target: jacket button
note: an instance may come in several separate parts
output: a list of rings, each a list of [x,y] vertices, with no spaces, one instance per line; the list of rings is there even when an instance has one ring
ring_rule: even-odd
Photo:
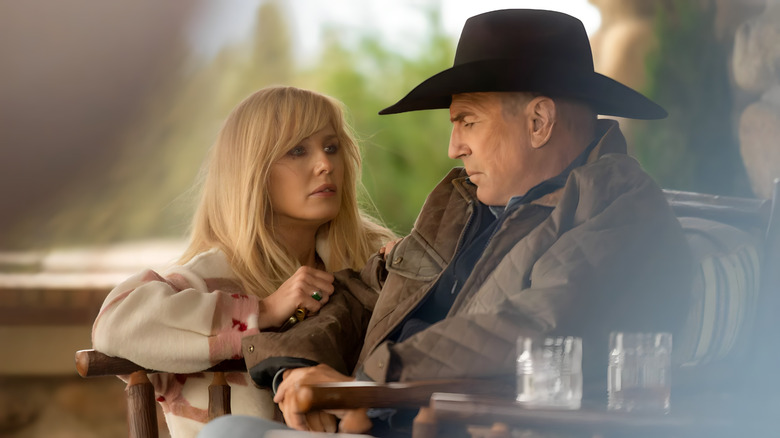
[[[383,368],[384,366],[384,364],[381,360],[379,363],[378,361],[378,366],[379,368]]]
[[[250,353],[254,352],[254,346],[252,345],[251,344],[248,348],[248,350]]]
[[[401,256],[397,257],[393,260],[394,265],[395,264],[399,264],[403,261],[403,257]]]

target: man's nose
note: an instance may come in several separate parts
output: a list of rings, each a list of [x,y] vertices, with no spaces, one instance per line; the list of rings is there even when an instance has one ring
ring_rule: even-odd
[[[468,148],[462,140],[459,130],[457,126],[453,126],[450,139],[448,150],[448,154],[449,158],[454,159],[460,159],[468,153]]]

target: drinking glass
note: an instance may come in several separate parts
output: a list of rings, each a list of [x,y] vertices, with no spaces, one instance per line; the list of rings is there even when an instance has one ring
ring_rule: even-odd
[[[670,409],[672,336],[670,333],[635,333],[613,332],[610,335],[610,352],[608,366],[608,409],[620,411],[636,411],[669,413]]]
[[[529,407],[580,409],[582,394],[582,342],[580,338],[574,337],[554,337],[538,338],[521,336],[517,340],[517,400],[524,403]]]

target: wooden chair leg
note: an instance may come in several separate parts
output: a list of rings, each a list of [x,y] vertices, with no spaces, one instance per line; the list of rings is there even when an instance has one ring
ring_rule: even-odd
[[[438,424],[433,410],[428,407],[421,407],[417,415],[413,420],[412,435],[413,438],[435,438],[438,433]]]
[[[127,396],[128,422],[129,434],[130,438],[158,438],[158,430],[154,390],[153,386],[149,380],[145,371],[136,371],[131,374],[129,378],[126,390]]]
[[[230,388],[224,376],[224,372],[215,372],[212,382],[209,387],[208,419],[210,421],[220,416],[230,414],[231,412],[230,399],[231,395]]]

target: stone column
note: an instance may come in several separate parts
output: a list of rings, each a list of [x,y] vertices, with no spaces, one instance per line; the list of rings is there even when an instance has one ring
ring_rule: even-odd
[[[744,91],[759,98],[744,109],[740,117],[739,128],[740,151],[756,196],[766,198],[771,197],[773,179],[780,177],[780,0],[768,0],[766,7],[761,14],[744,22],[736,31],[732,64],[735,83]]]
[[[646,59],[648,54],[658,49],[658,39],[655,34],[654,23],[655,11],[665,0],[589,0],[589,2],[598,8],[601,15],[601,23],[599,28],[590,38],[594,59],[594,70],[641,92],[647,84],[646,69]],[[610,117],[619,120],[622,130],[628,141],[631,150],[633,129],[637,121],[629,119]]]

